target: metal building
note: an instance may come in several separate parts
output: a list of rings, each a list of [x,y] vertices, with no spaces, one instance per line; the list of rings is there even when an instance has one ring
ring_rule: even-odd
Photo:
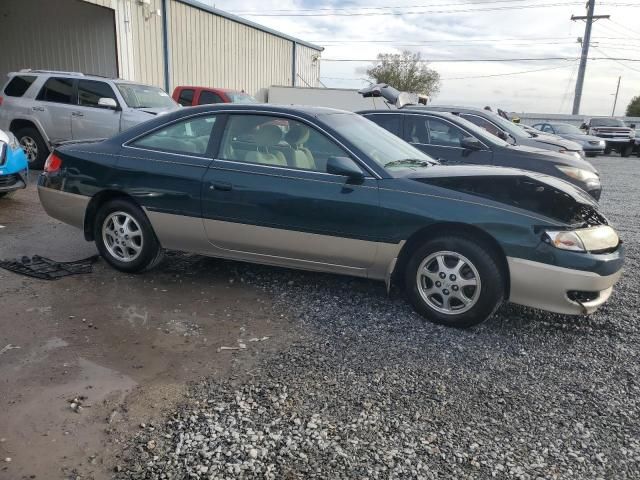
[[[241,89],[264,100],[270,85],[319,86],[321,47],[262,26],[192,0],[1,0],[0,5],[0,80],[9,72],[24,68],[66,70],[116,77],[157,85],[171,92],[176,85],[194,85]]]

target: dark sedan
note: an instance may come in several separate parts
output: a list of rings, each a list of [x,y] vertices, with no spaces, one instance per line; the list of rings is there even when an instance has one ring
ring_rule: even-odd
[[[576,126],[567,123],[555,122],[543,122],[532,125],[534,128],[544,133],[558,136],[575,142],[581,145],[587,157],[594,157],[603,154],[605,150],[606,144],[605,140],[595,136],[586,134]]]
[[[590,163],[582,158],[526,146],[514,146],[459,116],[448,113],[423,110],[404,109],[392,111],[373,110],[358,112],[362,115],[410,143],[424,152],[446,164],[462,163],[467,164],[492,165],[525,169],[557,177],[577,185],[598,200],[601,194],[601,185],[598,172]]]
[[[608,300],[623,264],[623,245],[591,197],[568,183],[549,176],[496,167],[440,166],[425,154],[359,115],[324,108],[259,105],[208,105],[168,113],[108,140],[65,145],[54,149],[37,184],[42,205],[51,216],[82,229],[87,240],[94,240],[105,261],[123,272],[141,272],[161,260],[163,249],[183,250],[216,257],[358,276],[402,285],[416,310],[432,321],[458,327],[474,325],[489,317],[504,300],[566,314],[588,314]]]

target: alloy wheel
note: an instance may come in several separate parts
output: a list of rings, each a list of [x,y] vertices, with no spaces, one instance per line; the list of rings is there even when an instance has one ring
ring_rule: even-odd
[[[480,296],[481,286],[481,280],[477,269],[469,259],[459,253],[448,251],[441,251],[430,254],[422,261],[417,271],[416,279],[419,293],[424,302],[431,308],[443,314],[454,315],[468,311],[476,304]]]
[[[32,163],[37,160],[38,156],[38,146],[35,140],[31,137],[27,136],[23,136],[20,140],[20,144],[24,150],[27,157],[29,163]]]
[[[102,228],[102,236],[104,245],[110,254],[116,259],[122,262],[131,262],[137,259],[141,254],[143,247],[143,234],[140,226],[131,214],[121,211],[110,213],[105,219]]]

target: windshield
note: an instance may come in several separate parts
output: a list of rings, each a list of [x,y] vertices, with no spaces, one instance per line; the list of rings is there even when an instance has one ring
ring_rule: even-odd
[[[501,128],[511,135],[516,138],[530,138],[536,135],[519,127],[511,121],[507,120],[496,114],[492,115],[489,113],[492,122],[496,124]]]
[[[415,167],[425,167],[437,163],[434,159],[404,141],[381,127],[359,115],[346,113],[342,114],[328,114],[322,115],[322,120],[328,125],[337,131],[351,143],[366,154],[381,166],[387,169]]]
[[[581,135],[585,133],[580,130],[580,129],[573,125],[567,124],[551,124],[554,129],[556,133],[565,134],[579,134]]]
[[[229,92],[227,93],[232,103],[248,104],[259,103],[254,97],[245,93],[239,92]]]
[[[602,126],[607,127],[626,127],[625,123],[621,120],[613,118],[593,118],[590,123],[592,127]]]
[[[157,87],[138,84],[122,83],[118,83],[117,87],[128,106],[135,109],[146,108],[175,108],[176,104],[165,91]]]

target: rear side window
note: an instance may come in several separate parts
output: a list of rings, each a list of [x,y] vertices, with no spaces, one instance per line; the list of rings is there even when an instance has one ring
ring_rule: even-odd
[[[199,105],[212,104],[221,103],[225,103],[223,99],[217,94],[213,92],[209,91],[201,91],[198,103]]]
[[[19,75],[12,78],[4,89],[4,93],[8,96],[19,97],[23,96],[32,83],[36,80],[37,76]]]
[[[193,102],[194,90],[190,89],[184,89],[180,91],[180,92],[178,100],[178,103],[183,106],[192,106]]]
[[[111,87],[105,82],[89,80],[80,80],[78,83],[78,104],[82,106],[102,108],[106,108],[98,104],[100,98],[111,98],[118,103],[117,99]]]
[[[401,118],[399,115],[385,114],[380,114],[376,115],[370,115],[365,117],[397,136],[401,137]]]
[[[50,77],[46,82],[39,93],[37,99],[40,100],[61,103],[72,103],[73,95],[73,79],[64,78]]]
[[[216,118],[215,116],[201,117],[193,118],[183,121],[177,122],[160,129],[133,142],[131,146],[179,154],[196,155],[202,155],[206,153],[215,122]]]

